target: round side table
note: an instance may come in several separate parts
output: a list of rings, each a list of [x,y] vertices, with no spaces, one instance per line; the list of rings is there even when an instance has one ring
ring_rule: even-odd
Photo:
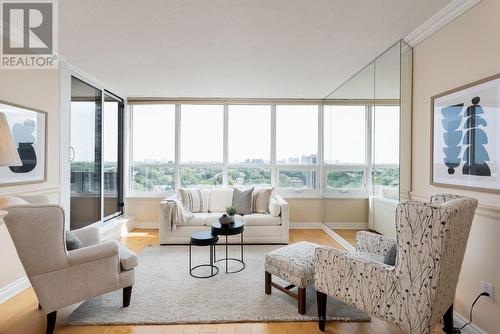
[[[219,239],[217,235],[213,235],[210,231],[199,231],[201,232],[196,232],[191,235],[191,240],[189,246],[189,260],[190,276],[197,278],[209,278],[217,275],[219,271],[218,267],[214,265],[215,251],[215,245]],[[209,264],[203,264],[192,267],[192,245],[199,246],[209,246],[210,250],[210,260]],[[210,267],[210,275],[197,275],[192,272],[198,268],[202,268],[203,267]],[[214,269],[216,270],[214,273]]]
[[[244,252],[243,247],[243,239],[244,225],[241,218],[236,218],[235,222],[228,225],[222,225],[218,222],[212,224],[212,234],[218,236],[220,235],[225,236],[225,257],[214,261],[216,262],[225,261],[226,269],[226,273],[229,274],[237,273],[241,271],[245,268],[245,265],[243,256]],[[239,244],[241,247],[241,259],[230,257],[228,255],[228,236],[241,234],[241,243]],[[241,263],[243,265],[240,269],[233,271],[229,271],[228,266],[228,261],[233,261]],[[215,253],[214,254],[214,258],[216,258]],[[232,245],[238,245],[237,243]]]

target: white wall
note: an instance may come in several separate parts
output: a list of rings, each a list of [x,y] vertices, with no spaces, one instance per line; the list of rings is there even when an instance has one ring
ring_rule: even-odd
[[[483,0],[477,5],[418,45],[414,49],[413,140],[412,168],[413,172],[412,185],[412,197],[425,200],[430,194],[446,192],[471,196],[479,200],[479,206],[470,235],[459,281],[455,304],[456,311],[468,318],[469,307],[479,292],[481,280],[490,281],[500,292],[500,268],[497,263],[500,252],[500,195],[469,191],[463,191],[430,185],[430,149],[431,121],[430,100],[432,96],[483,78],[500,73],[500,23],[499,19],[500,0]],[[497,302],[493,303],[481,299],[476,305],[474,313],[474,323],[489,333],[498,333],[500,326],[500,307]]]
[[[47,182],[28,185],[0,187],[0,195],[32,195],[43,194],[48,195],[52,202],[58,203],[59,199],[59,76],[59,70],[0,70],[0,100],[40,110],[47,112],[48,127],[47,156]],[[1,225],[0,230],[0,262],[2,270],[0,270],[0,295],[13,283],[23,278],[25,274],[5,225]]]

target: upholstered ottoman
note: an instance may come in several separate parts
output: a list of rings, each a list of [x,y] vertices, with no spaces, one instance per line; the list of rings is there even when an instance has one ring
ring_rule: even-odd
[[[273,287],[298,300],[298,311],[301,315],[306,313],[306,287],[314,282],[314,256],[315,250],[318,245],[308,242],[303,241],[280,248],[270,252],[265,255],[265,294],[271,294],[271,288]],[[272,275],[276,276],[292,284],[283,287],[272,281]],[[290,291],[294,287],[299,288],[297,293]]]

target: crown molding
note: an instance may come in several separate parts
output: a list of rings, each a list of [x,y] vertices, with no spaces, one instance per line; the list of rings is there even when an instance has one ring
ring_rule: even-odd
[[[449,4],[434,15],[415,30],[405,37],[403,40],[412,47],[414,47],[428,37],[456,18],[458,17],[480,2],[482,0],[454,0]]]

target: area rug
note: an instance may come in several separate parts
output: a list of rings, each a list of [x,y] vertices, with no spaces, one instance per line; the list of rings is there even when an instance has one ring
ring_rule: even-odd
[[[116,291],[87,301],[78,307],[64,322],[68,325],[126,325],[202,323],[245,322],[310,321],[317,320],[316,296],[313,286],[307,290],[307,312],[304,316],[297,313],[297,301],[274,288],[270,296],[264,293],[264,254],[280,246],[262,245],[247,245],[244,250],[245,270],[235,274],[226,274],[224,261],[216,263],[220,270],[216,276],[206,279],[196,279],[189,275],[188,246],[156,246],[145,249],[139,256],[139,265],[136,271],[136,280],[133,290],[131,303],[128,308],[122,308],[122,290]],[[364,313],[329,297],[327,312],[328,320],[355,321],[369,321],[370,317]],[[193,264],[206,263],[209,258],[209,247],[193,247]],[[239,248],[234,246],[230,248],[230,256],[239,256]],[[217,246],[217,257],[223,256],[222,247]],[[235,263],[228,268],[232,270],[238,269],[239,264]]]

